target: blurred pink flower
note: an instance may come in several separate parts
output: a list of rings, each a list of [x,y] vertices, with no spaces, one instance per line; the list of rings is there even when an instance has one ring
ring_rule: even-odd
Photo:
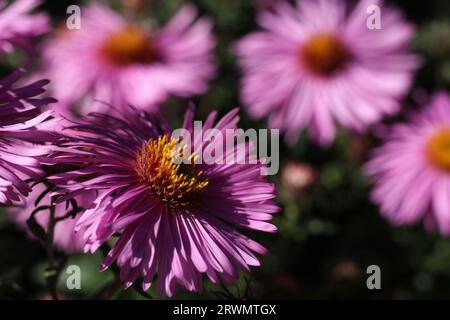
[[[31,38],[41,35],[49,31],[50,27],[50,22],[48,16],[43,13],[31,13],[34,9],[42,3],[42,0],[17,0],[13,1],[8,5],[6,0],[0,0],[0,52],[5,53],[11,53],[16,45],[28,51],[32,51]]]
[[[374,180],[375,185],[372,194],[373,201],[379,205],[382,215],[395,225],[409,225],[417,223],[423,218],[427,227],[433,227],[437,224],[440,232],[445,235],[450,235],[450,96],[446,93],[441,92],[434,95],[431,102],[422,113],[414,115],[409,123],[394,125],[391,132],[387,133],[385,144],[374,151],[371,159],[366,166],[365,170]]]
[[[241,85],[241,97],[251,115],[257,118],[269,115],[269,127],[284,129],[288,142],[295,142],[301,130],[307,127],[311,137],[320,144],[328,144],[334,140],[337,123],[349,129],[363,131],[370,125],[379,121],[383,115],[395,114],[399,108],[399,100],[408,90],[415,70],[419,64],[418,58],[410,53],[408,49],[413,32],[413,27],[404,21],[400,12],[392,8],[382,7],[382,28],[378,30],[369,30],[366,24],[369,16],[365,11],[370,4],[382,5],[381,1],[360,1],[348,15],[345,1],[327,0],[298,0],[295,8],[286,1],[280,1],[274,5],[272,11],[263,11],[258,17],[258,23],[264,30],[252,33],[238,42],[235,47],[243,73]]]
[[[283,188],[291,195],[296,197],[304,195],[313,186],[317,179],[318,174],[316,168],[310,164],[294,161],[290,161],[284,165],[281,175],[281,184]]]
[[[212,34],[212,22],[205,18],[196,19],[196,9],[188,5],[184,6],[166,26],[159,30],[150,30],[127,21],[122,17],[107,7],[96,4],[82,9],[82,22],[81,29],[60,31],[46,45],[44,55],[46,74],[52,81],[52,91],[58,99],[68,103],[81,102],[80,113],[85,114],[94,111],[106,111],[109,103],[118,108],[131,104],[138,108],[150,110],[171,95],[187,97],[205,92],[208,86],[208,81],[215,73],[212,51],[215,45],[215,40]],[[95,99],[104,103],[93,103]]]
[[[10,219],[18,224],[21,228],[25,230],[30,238],[35,238],[27,225],[27,220],[36,208],[42,206],[49,206],[51,203],[49,193],[36,203],[42,193],[46,191],[46,185],[41,183],[33,187],[32,191],[26,199],[26,204],[19,206],[8,208],[7,212]],[[79,215],[73,218],[69,217],[56,223],[54,234],[54,241],[55,247],[69,254],[83,251],[84,242],[82,232],[76,233],[75,226],[80,217]],[[82,208],[87,208],[91,207],[95,198],[95,191],[85,191],[73,198],[77,203],[77,207]],[[35,218],[39,225],[45,230],[47,230],[50,216],[48,209],[36,214]],[[67,207],[66,202],[62,202],[55,205],[55,217],[59,218],[63,217],[72,209],[71,205]]]

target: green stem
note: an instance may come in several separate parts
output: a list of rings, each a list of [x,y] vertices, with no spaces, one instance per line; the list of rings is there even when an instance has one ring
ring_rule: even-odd
[[[50,294],[54,300],[58,300],[57,292],[56,288],[58,275],[58,269],[55,265],[54,252],[54,232],[56,223],[55,216],[55,207],[53,204],[50,209],[50,217],[47,230],[46,248],[47,254],[47,267],[45,272],[45,276],[48,288]]]

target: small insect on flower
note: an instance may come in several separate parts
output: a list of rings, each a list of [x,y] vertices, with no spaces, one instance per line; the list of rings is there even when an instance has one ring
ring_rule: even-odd
[[[26,71],[20,69],[0,81],[0,203],[8,205],[19,202],[23,202],[23,196],[27,196],[31,189],[26,180],[30,178],[37,179],[43,175],[40,159],[47,155],[52,147],[48,145],[35,145],[31,143],[42,143],[57,140],[57,135],[51,129],[57,119],[53,118],[52,111],[42,112],[41,107],[56,100],[49,98],[40,98],[39,95],[46,91],[42,88],[49,82],[45,80],[40,80],[22,87],[15,86],[15,84]]]
[[[85,251],[93,252],[116,234],[121,234],[100,267],[103,271],[116,261],[121,270],[120,277],[127,288],[141,277],[144,291],[148,290],[157,274],[158,286],[161,294],[174,295],[178,287],[195,292],[202,291],[202,273],[206,273],[213,284],[221,280],[228,284],[237,278],[240,270],[249,271],[249,266],[259,266],[257,254],[266,254],[266,249],[237,230],[241,228],[270,232],[278,230],[269,221],[278,208],[272,200],[275,196],[275,189],[261,174],[262,164],[258,161],[248,164],[207,164],[194,162],[196,155],[195,142],[182,141],[191,148],[188,163],[176,163],[173,158],[174,154],[182,153],[185,148],[176,148],[180,140],[172,138],[170,129],[158,129],[145,113],[134,110],[119,119],[112,115],[93,114],[86,121],[68,128],[73,136],[53,155],[54,163],[74,166],[78,169],[49,176],[50,181],[60,187],[59,193],[66,199],[89,190],[95,190],[98,194],[93,207],[82,213],[77,226],[84,235],[86,242]],[[237,110],[233,110],[215,124],[216,112],[212,113],[203,125],[200,134],[203,148],[218,141],[206,139],[207,129],[215,128],[224,134],[227,129],[236,129],[238,121]],[[186,114],[183,128],[193,132],[193,108],[189,108]],[[237,143],[230,152],[235,152],[240,147]],[[249,143],[245,143],[245,151],[250,152]],[[226,152],[223,157],[230,157]]]
[[[76,111],[82,114],[93,112],[113,112],[108,107],[108,103],[118,108],[130,104],[138,108],[152,111],[157,105],[171,95],[187,97],[203,93],[207,90],[209,81],[215,73],[215,65],[213,59],[213,49],[215,45],[211,21],[206,18],[197,18],[197,13],[194,7],[189,5],[183,6],[167,25],[159,29],[153,29],[127,20],[106,6],[95,4],[82,9],[82,29],[73,31],[67,30],[57,31],[44,48],[44,73],[53,80],[51,91],[62,101],[70,105],[77,103]],[[92,103],[95,99],[104,103]],[[118,111],[129,110],[125,108]]]
[[[410,52],[409,45],[414,31],[412,26],[403,20],[400,12],[392,8],[383,6],[381,1],[363,0],[349,11],[345,1],[331,0],[311,0],[297,1],[296,7],[283,0],[274,4],[272,10],[265,10],[259,14],[257,22],[264,30],[247,35],[237,43],[235,48],[243,74],[241,82],[241,98],[252,116],[258,118],[269,115],[269,126],[285,131],[287,142],[295,142],[303,129],[307,128],[311,137],[319,144],[326,145],[334,140],[337,124],[347,129],[361,132],[381,120],[384,115],[391,115],[399,111],[399,101],[406,93],[412,80],[414,72],[420,64],[418,58]],[[367,7],[377,3],[382,7],[383,23],[381,30],[370,30],[367,26]]]
[[[372,198],[374,202],[380,205],[381,213],[395,225],[411,225],[423,220],[427,228],[433,229],[437,226],[439,231],[444,235],[450,235],[450,96],[443,91],[435,94],[423,112],[414,115],[409,123],[395,125],[385,138],[385,143],[373,152],[372,158],[366,166],[366,172],[373,177],[375,184],[372,193]]]

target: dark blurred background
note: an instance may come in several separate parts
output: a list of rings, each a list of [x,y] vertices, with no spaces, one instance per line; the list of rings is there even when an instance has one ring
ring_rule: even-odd
[[[381,299],[450,298],[450,241],[438,235],[426,233],[421,226],[406,228],[393,228],[381,217],[376,207],[369,200],[370,184],[360,171],[370,149],[380,143],[376,137],[351,135],[341,130],[335,143],[326,150],[312,145],[304,135],[295,146],[281,145],[281,169],[279,175],[270,178],[278,185],[278,201],[283,209],[273,220],[280,230],[278,234],[249,234],[269,249],[271,255],[262,259],[262,266],[241,277],[236,285],[225,288],[213,285],[206,281],[203,295],[193,295],[181,292],[175,298],[230,298],[265,299],[280,298],[287,299],[358,298]],[[256,29],[254,17],[256,10],[268,6],[278,0],[192,0],[202,14],[213,18],[218,39],[217,58],[219,73],[207,94],[195,101],[199,105],[198,118],[202,119],[215,108],[222,113],[240,104],[238,99],[239,75],[230,47],[234,40]],[[412,0],[386,1],[398,6],[417,27],[414,49],[424,57],[424,63],[405,102],[405,109],[414,108],[414,99],[426,92],[440,88],[448,89],[450,85],[450,2],[446,0],[413,1]],[[0,215],[0,298],[15,298],[38,299],[47,298],[43,275],[46,264],[44,248],[37,242],[28,240],[22,231],[8,221],[3,211]],[[68,257],[67,265],[78,264],[82,271],[82,290],[66,290],[66,272],[61,273],[59,289],[66,298],[93,298],[114,280],[111,271],[97,272],[102,255],[99,251],[96,255],[77,255]],[[163,25],[185,1],[177,0],[154,1],[119,0],[106,3],[135,19],[153,19]],[[67,7],[72,4],[82,5],[83,1],[47,0],[42,7],[53,19],[54,27],[65,20]],[[179,123],[187,102],[181,99],[172,98],[162,107],[173,123]],[[368,290],[366,286],[366,268],[373,264],[381,267],[381,290]],[[23,58],[19,53],[2,60],[2,75],[19,64]],[[265,128],[265,121],[256,122],[248,118],[243,108],[241,128]],[[137,299],[143,298],[138,292],[130,289],[118,292],[115,297]],[[387,119],[386,123],[401,119],[402,113],[394,119]],[[152,288],[151,294],[158,298]],[[58,253],[59,260],[64,254]]]

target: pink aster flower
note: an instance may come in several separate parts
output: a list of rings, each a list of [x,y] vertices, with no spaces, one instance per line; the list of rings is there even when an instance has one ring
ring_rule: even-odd
[[[409,123],[394,125],[391,131],[387,133],[385,144],[374,151],[373,155],[366,168],[367,173],[373,177],[375,183],[372,195],[373,201],[380,205],[381,213],[395,225],[409,225],[417,223],[423,219],[427,227],[438,226],[440,232],[445,235],[450,235],[450,96],[446,93],[441,92],[434,95],[432,100],[422,113],[414,115]]]
[[[9,53],[13,51],[15,45],[30,51],[32,50],[31,40],[35,37],[43,34],[49,31],[50,27],[49,17],[43,13],[30,13],[43,2],[40,0],[17,0],[13,1],[8,5],[6,0],[0,0],[0,52]]]
[[[72,199],[76,201],[76,208],[72,202],[64,202],[52,203],[51,194],[54,187],[51,184],[39,182],[32,186],[32,190],[28,195],[25,203],[12,207],[8,208],[7,212],[11,220],[15,222],[20,228],[24,229],[30,238],[35,239],[35,237],[29,228],[27,222],[35,210],[46,207],[54,206],[54,213],[56,221],[54,232],[54,241],[55,247],[69,254],[83,251],[84,243],[82,233],[75,233],[75,227],[80,215],[76,215],[83,209],[92,207],[96,192],[88,190],[79,194]],[[74,115],[67,113],[61,115],[60,120],[52,123],[52,127],[47,129],[57,132],[61,132],[66,127],[72,125],[69,119],[73,119]],[[35,214],[35,221],[47,232],[50,216],[50,209],[40,210]],[[56,113],[60,110],[68,110],[66,106],[59,103],[52,103],[50,107]],[[44,171],[46,171],[45,164],[48,160],[44,157],[42,165]],[[42,148],[38,145],[29,147],[36,148]],[[56,170],[61,170],[61,168],[56,168]]]
[[[53,81],[52,86],[53,93],[59,99],[70,103],[84,101],[78,111],[83,114],[95,111],[104,111],[108,104],[120,107],[128,104],[147,110],[151,109],[171,95],[186,97],[206,92],[208,82],[215,72],[212,53],[215,43],[211,30],[213,24],[206,18],[196,19],[196,10],[191,6],[184,6],[168,24],[159,30],[146,28],[128,21],[107,7],[96,4],[82,9],[82,25],[80,30],[69,30],[58,33],[47,45],[44,53],[47,69],[47,76]],[[104,103],[91,103],[95,99]]]
[[[365,0],[358,3],[352,10],[348,10],[345,1],[329,0],[299,0],[294,8],[286,1],[279,1],[271,11],[265,11],[258,15],[258,23],[264,30],[250,34],[237,43],[235,49],[238,55],[243,74],[241,86],[241,97],[251,115],[258,118],[268,115],[270,127],[283,129],[289,142],[294,142],[302,129],[307,128],[313,139],[321,144],[327,144],[333,141],[337,124],[352,130],[363,131],[370,125],[379,121],[383,116],[396,113],[399,108],[399,101],[409,88],[413,74],[419,63],[418,58],[410,53],[408,49],[413,32],[412,26],[404,21],[399,11],[382,5],[381,1]],[[367,7],[373,3],[381,6],[381,29],[370,30],[367,26]]]
[[[75,233],[75,227],[80,216],[76,215],[75,217],[67,216],[72,207],[64,202],[60,202],[55,205],[55,219],[63,219],[56,223],[54,231],[54,241],[55,247],[69,254],[83,251],[84,241],[81,233]],[[35,239],[27,225],[27,221],[35,209],[42,206],[51,206],[51,198],[48,193],[45,184],[41,183],[35,186],[27,198],[25,205],[8,208],[8,214],[11,220],[15,222],[20,227],[26,231],[29,237]],[[79,209],[84,208],[89,208],[92,204],[95,197],[95,191],[88,191],[82,193],[74,198]],[[50,215],[48,210],[43,210],[35,215],[36,222],[46,231],[48,227],[49,219]],[[44,192],[46,195],[42,196]]]
[[[25,181],[29,178],[38,179],[42,173],[39,159],[47,154],[51,147],[43,145],[37,147],[29,144],[33,142],[43,142],[56,139],[56,133],[50,132],[55,120],[49,120],[52,115],[51,111],[41,112],[40,108],[54,100],[50,98],[42,98],[36,97],[45,91],[43,87],[47,84],[48,80],[41,80],[22,87],[15,86],[15,82],[19,80],[25,71],[21,69],[0,81],[0,203],[8,205],[21,200],[32,190]]]
[[[85,251],[93,252],[115,234],[121,234],[100,267],[104,270],[116,261],[121,270],[120,277],[126,287],[131,286],[138,277],[142,280],[143,290],[148,290],[157,274],[158,287],[161,294],[174,295],[178,287],[194,292],[202,291],[202,273],[206,273],[213,284],[221,280],[228,283],[236,279],[240,270],[249,271],[249,266],[259,266],[256,254],[266,254],[266,249],[238,231],[236,227],[275,233],[276,228],[267,222],[279,208],[271,200],[274,196],[274,186],[266,182],[261,173],[263,165],[258,162],[243,164],[214,164],[194,163],[194,157],[207,147],[219,143],[219,139],[208,139],[206,129],[214,128],[225,134],[225,129],[235,129],[238,122],[237,110],[233,110],[216,123],[216,113],[212,113],[204,123],[196,138],[203,137],[201,144],[188,143],[192,151],[192,162],[185,164],[174,164],[172,156],[179,140],[171,138],[171,129],[156,129],[145,113],[135,114],[119,118],[97,114],[91,116],[88,123],[76,125],[69,130],[94,136],[82,136],[63,143],[60,151],[54,155],[55,163],[74,166],[76,170],[51,176],[49,180],[66,191],[63,201],[87,190],[94,190],[98,192],[94,207],[84,212],[78,222],[78,228],[82,228],[86,242]],[[250,149],[248,143],[234,145],[233,149],[221,156],[228,157],[240,150],[242,156],[249,156]],[[189,108],[182,127],[193,133],[193,109]]]

